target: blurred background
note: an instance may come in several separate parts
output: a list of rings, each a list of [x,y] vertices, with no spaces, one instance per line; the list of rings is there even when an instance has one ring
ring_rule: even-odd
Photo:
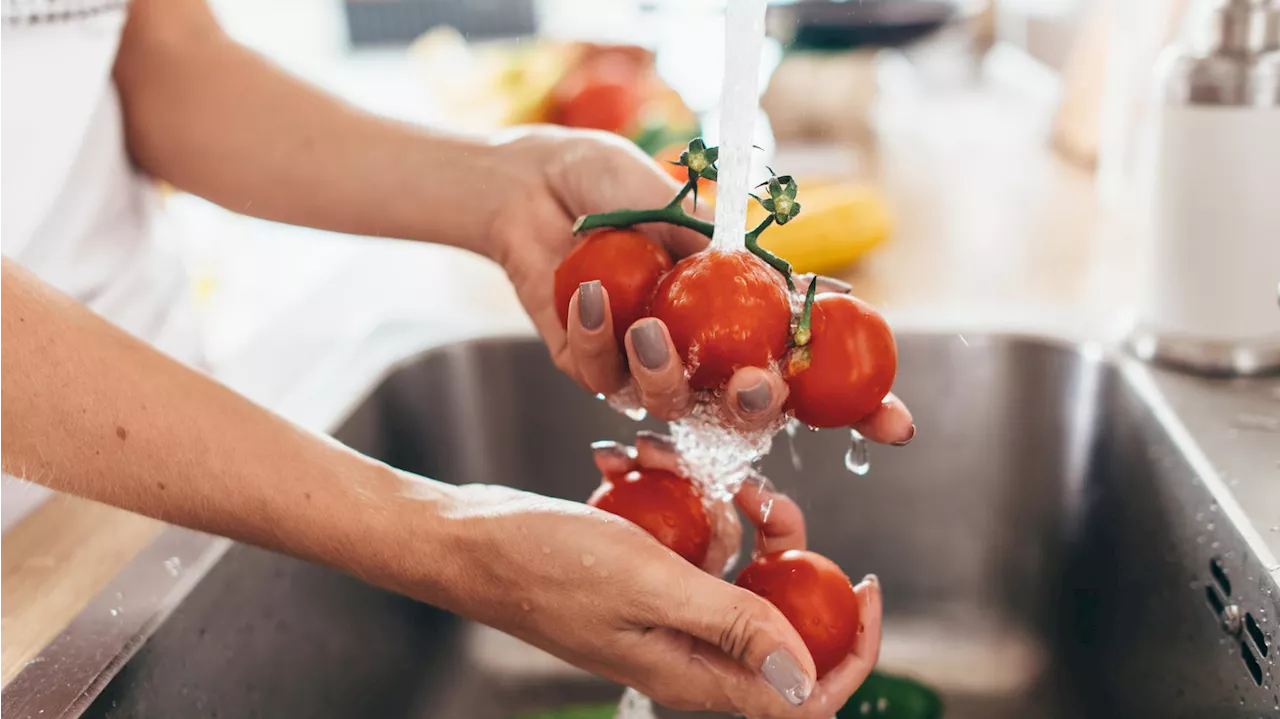
[[[772,248],[803,269],[839,276],[894,317],[985,324],[1001,319],[1029,325],[1072,323],[1103,330],[1130,298],[1137,240],[1134,177],[1143,129],[1143,95],[1158,48],[1172,38],[1185,10],[1178,0],[811,0],[770,5],[758,133],[761,163],[798,177],[805,211],[798,222],[765,235]],[[212,0],[227,31],[289,70],[364,107],[413,122],[477,133],[530,121],[601,127],[628,137],[657,158],[669,157],[693,135],[716,138],[724,0],[597,0],[589,4],[568,0]],[[276,385],[315,354],[385,321],[429,321],[444,314],[440,299],[461,300],[475,322],[502,329],[529,326],[500,272],[486,261],[450,249],[384,241],[371,243],[253,220],[182,195],[171,195],[168,221],[188,254],[215,364],[250,395]],[[611,75],[609,57],[626,67]]]

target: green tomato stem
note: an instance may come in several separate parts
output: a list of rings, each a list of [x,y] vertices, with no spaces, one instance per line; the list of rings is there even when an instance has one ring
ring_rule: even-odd
[[[781,273],[786,280],[789,289],[795,290],[790,263],[778,257],[759,245],[758,240],[759,235],[775,221],[771,213],[755,228],[745,235],[745,247],[752,253]]]
[[[680,206],[683,200],[691,191],[695,190],[697,184],[697,180],[690,181],[687,181],[675,197],[668,204],[665,209],[676,208]]]
[[[798,347],[803,347],[809,344],[811,340],[811,321],[812,307],[816,294],[816,289],[819,281],[815,275],[810,284],[807,292],[802,315],[794,334],[793,343]]]
[[[659,209],[643,210],[633,210],[627,209],[604,213],[585,215],[578,219],[573,228],[575,234],[606,227],[624,229],[640,224],[663,222],[691,229],[711,239],[715,233],[713,223],[688,215],[678,204]]]

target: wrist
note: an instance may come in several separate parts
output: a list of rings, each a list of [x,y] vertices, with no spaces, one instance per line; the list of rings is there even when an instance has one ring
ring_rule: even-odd
[[[523,147],[527,142],[518,135],[502,134],[487,138],[459,136],[430,137],[425,166],[433,170],[423,173],[424,181],[416,194],[429,202],[416,204],[417,230],[412,237],[418,240],[457,247],[500,262],[506,251],[499,243],[497,227],[503,214],[522,197],[535,190],[541,183],[541,171]]]

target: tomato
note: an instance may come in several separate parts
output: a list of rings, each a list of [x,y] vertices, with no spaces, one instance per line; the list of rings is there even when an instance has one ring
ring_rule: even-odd
[[[701,491],[692,481],[664,470],[642,469],[631,471],[622,476],[604,478],[601,485],[588,500],[589,505],[625,518],[646,530],[661,543],[695,565],[700,566],[705,562],[711,539],[711,526]]]
[[[635,321],[648,315],[651,298],[661,277],[674,265],[665,249],[639,232],[628,230],[605,229],[591,233],[570,252],[555,270],[554,289],[555,301],[562,326],[567,327],[569,302],[582,283],[599,280],[608,293],[616,338],[621,347],[626,332]]]
[[[623,53],[603,52],[588,57],[561,80],[553,91],[552,118],[555,123],[570,127],[597,129],[625,135],[638,124],[640,113],[646,98],[644,72],[634,59]]]
[[[827,293],[815,297],[811,315],[811,340],[807,346],[792,353],[808,353],[808,365],[793,361],[788,364],[787,379],[790,389],[787,407],[794,411],[796,419],[810,426],[822,428],[849,426],[865,418],[878,408],[893,385],[897,367],[896,343],[888,325],[881,315],[868,304],[850,295]]]
[[[859,606],[851,581],[835,563],[820,554],[803,550],[787,550],[764,555],[756,559],[741,572],[734,583],[764,598],[777,607],[799,633],[814,660],[819,679],[839,664],[852,651],[856,637],[861,630]]]
[[[653,299],[651,313],[664,322],[682,359],[691,372],[690,384],[695,390],[722,386],[737,369],[746,366],[767,368],[784,356],[789,339],[791,315],[790,301],[783,276],[763,261],[745,251],[722,251],[709,249],[684,258],[659,283]]]

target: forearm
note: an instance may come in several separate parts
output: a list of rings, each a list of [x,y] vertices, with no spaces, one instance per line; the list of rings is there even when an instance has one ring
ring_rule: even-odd
[[[363,112],[293,78],[224,35],[201,0],[137,0],[132,7],[114,74],[123,99],[130,153],[138,164],[153,175],[232,210],[272,220],[342,232],[449,243],[484,253],[493,192],[518,180],[494,158],[495,150],[482,140],[444,135]]]
[[[448,502],[452,491],[434,482],[415,487],[415,499],[406,498],[404,481],[398,473],[333,442],[298,428],[260,408],[208,378],[161,355],[52,290],[6,259],[3,264],[2,419],[3,469],[8,474],[178,524],[226,536],[376,577],[395,565],[404,540],[429,542],[433,519]]]

